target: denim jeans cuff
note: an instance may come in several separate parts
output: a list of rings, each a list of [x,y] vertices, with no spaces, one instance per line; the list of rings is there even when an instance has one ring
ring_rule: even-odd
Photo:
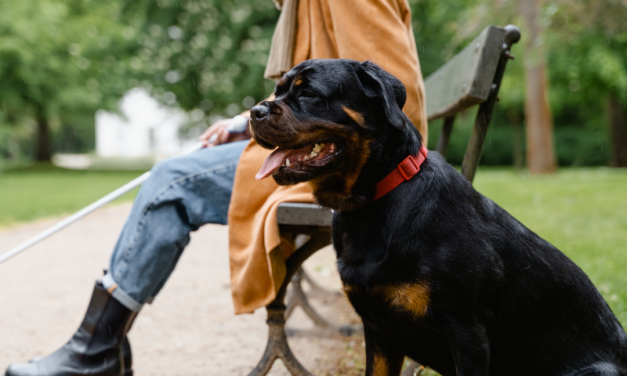
[[[125,292],[124,292],[114,280],[110,273],[107,273],[101,280],[103,286],[112,296],[114,298],[123,305],[132,311],[139,312],[143,304],[138,302],[132,298]]]

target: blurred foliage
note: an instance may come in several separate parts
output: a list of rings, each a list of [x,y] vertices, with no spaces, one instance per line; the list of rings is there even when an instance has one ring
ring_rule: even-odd
[[[608,115],[606,109],[609,96],[616,96],[627,108],[627,2],[623,0],[545,0],[542,4],[541,22],[545,28],[541,42],[546,45],[549,76],[549,96],[555,129],[556,154],[560,165],[607,165],[609,157]],[[413,25],[423,73],[426,77],[462,48],[489,24],[499,25],[514,24],[521,27],[523,39],[511,51],[519,58],[509,62],[499,95],[500,100],[495,109],[495,115],[489,129],[481,163],[485,165],[510,165],[514,163],[515,141],[523,148],[520,157],[524,159],[524,137],[515,137],[516,127],[524,127],[524,78],[522,55],[526,32],[518,11],[518,0],[452,0],[445,2],[430,0],[409,0],[413,13]],[[474,119],[474,110],[457,120],[446,157],[452,164],[461,164]],[[430,146],[435,148],[441,125],[439,121],[431,129]]]
[[[42,107],[53,130],[54,151],[85,152],[94,147],[94,112],[96,108],[115,109],[117,100],[131,87],[142,86],[165,105],[177,105],[191,112],[190,135],[201,131],[219,116],[233,116],[268,96],[275,83],[262,78],[272,35],[279,14],[271,0],[111,0],[104,2],[89,0],[23,0],[19,2],[0,1],[3,10],[0,14],[0,120],[0,159],[34,155],[35,112]],[[557,156],[561,165],[608,165],[608,141],[606,105],[609,95],[627,104],[627,7],[625,0],[544,0],[541,17],[545,30],[541,42],[546,44],[551,107],[554,119]],[[423,76],[428,76],[458,52],[487,25],[523,24],[518,14],[518,0],[409,0],[413,13],[413,25]],[[524,80],[522,56],[525,31],[523,27],[523,40],[511,52],[520,58],[509,62],[484,151],[483,164],[512,165],[517,149],[520,158],[524,152]],[[457,120],[449,153],[450,162],[460,164],[475,115],[470,112]],[[437,141],[438,123],[431,128],[433,142]]]
[[[124,67],[118,60],[133,52],[131,37],[121,23],[121,4],[114,1],[105,2],[78,0],[34,0],[12,1],[2,0],[0,16],[0,81],[2,85],[0,100],[2,107],[0,114],[0,154],[15,159],[23,155],[33,156],[36,136],[36,123],[43,119],[55,132],[55,151],[88,151],[94,147],[94,112],[99,108],[114,109],[121,94],[130,87]]]
[[[187,110],[196,110],[196,120],[197,132],[205,129],[216,117],[203,119],[202,113],[234,116],[269,96],[275,84],[263,78],[272,36],[279,14],[272,1],[228,0],[126,0],[124,15],[137,29],[136,39],[142,48],[131,63],[137,74],[152,83],[152,93],[165,104],[177,104]]]

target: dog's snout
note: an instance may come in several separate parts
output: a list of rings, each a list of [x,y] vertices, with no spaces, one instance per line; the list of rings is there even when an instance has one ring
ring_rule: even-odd
[[[256,120],[260,120],[264,118],[269,114],[269,107],[263,104],[259,104],[251,108],[251,110],[250,110],[252,118]]]

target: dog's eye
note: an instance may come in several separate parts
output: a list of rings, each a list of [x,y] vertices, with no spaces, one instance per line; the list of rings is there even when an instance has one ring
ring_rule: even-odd
[[[310,98],[316,97],[317,96],[313,93],[307,90],[304,90],[300,92],[299,97]]]

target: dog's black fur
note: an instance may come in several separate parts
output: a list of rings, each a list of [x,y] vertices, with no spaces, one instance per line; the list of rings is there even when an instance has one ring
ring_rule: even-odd
[[[336,210],[333,221],[333,242],[337,253],[339,270],[346,293],[364,323],[367,359],[366,375],[398,375],[405,355],[445,375],[525,375],[627,375],[627,336],[603,298],[582,270],[557,249],[528,229],[496,204],[479,193],[436,152],[430,152],[419,173],[373,203],[374,184],[393,170],[409,154],[415,155],[421,144],[421,136],[401,110],[405,100],[405,89],[398,80],[372,63],[343,60],[312,60],[298,65],[276,86],[276,101],[262,103],[253,109],[252,134],[261,146],[297,149],[309,143],[324,141],[335,142],[338,148],[331,162],[319,167],[303,165],[281,168],[272,175],[280,185],[310,180],[316,199],[322,204]]]

